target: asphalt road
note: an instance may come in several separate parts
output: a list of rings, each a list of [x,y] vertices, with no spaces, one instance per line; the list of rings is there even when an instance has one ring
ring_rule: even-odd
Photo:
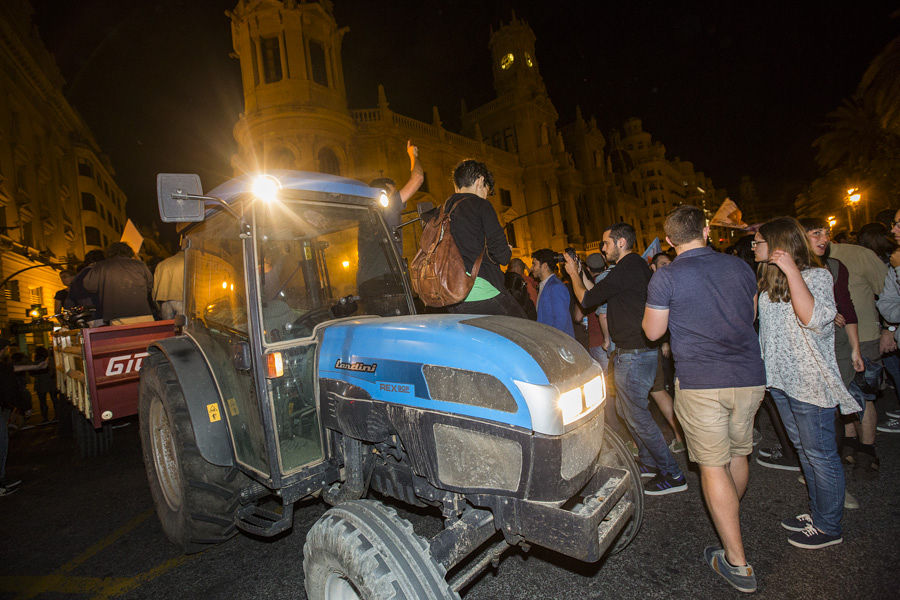
[[[297,508],[293,530],[274,540],[258,540],[244,535],[199,554],[183,557],[165,539],[154,512],[141,458],[136,424],[115,431],[113,453],[97,459],[79,459],[73,440],[59,436],[51,425],[12,434],[9,475],[24,480],[20,491],[0,500],[0,598],[237,598],[273,600],[304,597],[302,555],[306,531],[328,508],[317,500]],[[872,599],[900,597],[896,573],[900,541],[900,435],[879,434],[878,444],[883,470],[876,481],[856,481],[848,470],[848,486],[863,508],[844,512],[844,543],[821,550],[800,550],[789,545],[779,520],[805,511],[806,492],[796,473],[766,469],[752,462],[750,487],[741,506],[746,549],[759,577],[758,598],[857,598]],[[701,559],[704,546],[717,542],[701,500],[697,471],[688,472],[688,492],[647,498],[644,524],[637,538],[626,550],[598,565],[587,565],[537,548],[526,554],[514,549],[505,555],[498,568],[489,570],[463,593],[466,600],[497,599],[615,598],[619,600],[663,598],[731,598],[742,596],[716,577]],[[440,526],[438,518],[401,511],[421,534],[433,534]]]

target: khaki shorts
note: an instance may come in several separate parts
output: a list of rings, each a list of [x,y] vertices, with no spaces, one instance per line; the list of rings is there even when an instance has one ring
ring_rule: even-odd
[[[765,386],[742,387],[738,388],[696,389],[682,390],[676,378],[674,409],[684,433],[690,460],[704,466],[721,466],[730,463],[732,455],[745,456],[753,452],[752,432],[755,415],[764,396]]]

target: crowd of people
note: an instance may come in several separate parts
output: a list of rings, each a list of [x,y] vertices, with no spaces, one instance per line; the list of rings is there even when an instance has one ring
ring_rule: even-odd
[[[703,497],[722,545],[706,548],[705,557],[711,568],[739,591],[756,591],[756,573],[747,561],[740,528],[740,501],[748,486],[749,460],[760,437],[757,424],[762,406],[774,429],[779,445],[756,449],[756,462],[765,467],[801,472],[808,491],[809,511],[782,520],[789,544],[813,550],[842,542],[842,510],[860,506],[846,488],[843,462],[861,479],[879,475],[876,433],[900,433],[900,412],[890,410],[881,424],[874,404],[889,384],[900,391],[900,212],[880,214],[877,222],[861,227],[855,240],[831,241],[829,225],[820,219],[776,218],[720,253],[708,243],[709,228],[701,208],[681,205],[667,216],[664,227],[670,251],[646,258],[637,253],[635,230],[627,223],[615,223],[604,230],[600,251],[580,260],[573,251],[534,250],[530,265],[513,255],[491,202],[494,178],[484,163],[466,159],[453,170],[454,191],[445,207],[455,207],[450,227],[467,273],[477,274],[465,300],[447,307],[450,313],[507,315],[539,321],[579,340],[607,375],[608,397],[604,407],[607,427],[627,441],[637,459],[645,495],[658,497],[687,490],[687,480],[676,455],[683,452],[699,467]],[[126,243],[116,242],[104,252],[90,251],[79,269],[60,274],[66,287],[56,298],[57,307],[92,306],[95,324],[170,317],[181,312],[184,256],[181,252],[157,265],[155,277]],[[23,399],[25,370],[35,371],[38,382],[48,361],[47,349],[39,348],[31,365],[11,354],[8,341],[0,338],[0,496],[17,490],[18,482],[5,479],[7,420]],[[411,180],[399,190],[392,180],[378,180],[390,193],[389,222],[399,224],[399,212],[423,180],[416,147],[408,143]],[[35,386],[45,422],[53,389],[44,383]],[[654,418],[651,401],[668,427]]]
[[[763,467],[799,471],[808,491],[808,511],[781,521],[791,546],[814,550],[842,542],[842,510],[860,506],[846,489],[844,463],[861,479],[877,477],[880,463],[876,450],[876,432],[900,433],[899,411],[886,410],[888,419],[879,424],[874,402],[889,385],[900,391],[900,212],[879,215],[881,222],[863,226],[853,239],[833,243],[828,225],[823,220],[783,217],[767,222],[722,253],[707,243],[709,231],[702,209],[682,205],[668,215],[663,228],[674,255],[660,252],[649,261],[636,252],[635,230],[627,223],[614,223],[603,232],[601,251],[580,259],[545,248],[532,252],[530,269],[512,257],[502,229],[487,199],[494,186],[486,165],[469,161],[464,170],[457,169],[455,203],[467,198],[473,217],[450,224],[468,270],[485,247],[493,269],[483,280],[480,270],[471,294],[449,312],[501,314],[534,319],[578,339],[608,374],[607,426],[627,440],[637,458],[646,496],[665,495],[687,490],[687,481],[675,455],[687,449],[689,460],[699,466],[703,497],[722,545],[705,548],[705,558],[711,568],[740,592],[756,591],[756,573],[747,560],[741,535],[739,508],[749,480],[749,459],[761,435],[756,424],[763,406],[771,421],[780,445],[757,450],[756,461]],[[651,411],[651,398],[671,430],[670,443]],[[494,271],[509,263],[504,280]]]
[[[155,319],[170,319],[182,311],[184,256],[183,250],[158,263],[153,274],[145,263],[138,258],[126,242],[114,242],[105,250],[90,250],[77,270],[64,270],[59,274],[64,287],[54,297],[55,314],[70,310],[87,315],[85,324],[92,326],[125,324]],[[17,429],[23,427],[32,414],[32,395],[28,387],[29,375],[33,381],[33,390],[38,399],[42,425],[55,422],[58,417],[58,399],[52,353],[44,346],[35,346],[31,361],[5,338],[0,338],[0,497],[18,491],[21,480],[7,478],[6,471],[10,427]],[[49,413],[53,405],[53,419]]]

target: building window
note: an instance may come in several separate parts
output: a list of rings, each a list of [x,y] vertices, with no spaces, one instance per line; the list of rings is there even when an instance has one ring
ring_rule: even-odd
[[[508,243],[513,247],[518,247],[515,231],[514,225],[510,223],[506,226],[505,230]]]
[[[319,172],[334,175],[340,175],[340,164],[338,159],[332,150],[326,147],[321,149],[318,154]]]
[[[265,83],[272,83],[282,80],[282,67],[280,57],[280,50],[279,41],[277,37],[271,38],[261,38],[260,41],[262,54],[264,79]]]
[[[78,164],[78,171],[79,175],[89,177],[93,177],[93,170],[92,166],[90,162],[84,159],[79,159]]]
[[[43,305],[43,287],[30,288],[30,304],[36,304]]]
[[[500,197],[501,205],[507,207],[512,207],[511,195],[510,191],[503,188],[499,188],[499,193]]]
[[[314,82],[324,86],[328,86],[327,65],[325,53],[323,45],[319,41],[309,40],[309,57],[311,73],[311,77]]]
[[[113,227],[114,226],[113,217],[111,212],[107,212],[106,219],[106,220],[111,227]]]
[[[23,244],[30,247],[35,247],[34,239],[33,226],[32,222],[22,224],[22,230]]]
[[[20,302],[20,289],[18,280],[7,281],[2,291],[2,295],[7,301]]]
[[[95,246],[101,246],[101,236],[100,232],[97,228],[88,226],[89,227],[85,227],[85,244]]]
[[[86,192],[82,192],[81,196],[82,198],[82,210],[88,211],[97,212],[97,204],[95,196],[93,194]]]
[[[258,45],[255,39],[252,42],[251,60],[252,64],[252,69],[254,81],[254,85],[258,86],[260,82],[259,76],[258,53]]]

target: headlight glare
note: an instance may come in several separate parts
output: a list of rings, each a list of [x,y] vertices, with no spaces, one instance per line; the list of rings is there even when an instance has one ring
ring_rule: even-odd
[[[582,395],[582,389],[579,387],[564,393],[560,394],[557,404],[562,415],[563,424],[568,424],[575,420],[581,413],[583,408]]]
[[[583,386],[584,390],[584,395],[586,407],[589,409],[594,408],[605,400],[606,392],[605,381],[602,373],[588,382]]]

